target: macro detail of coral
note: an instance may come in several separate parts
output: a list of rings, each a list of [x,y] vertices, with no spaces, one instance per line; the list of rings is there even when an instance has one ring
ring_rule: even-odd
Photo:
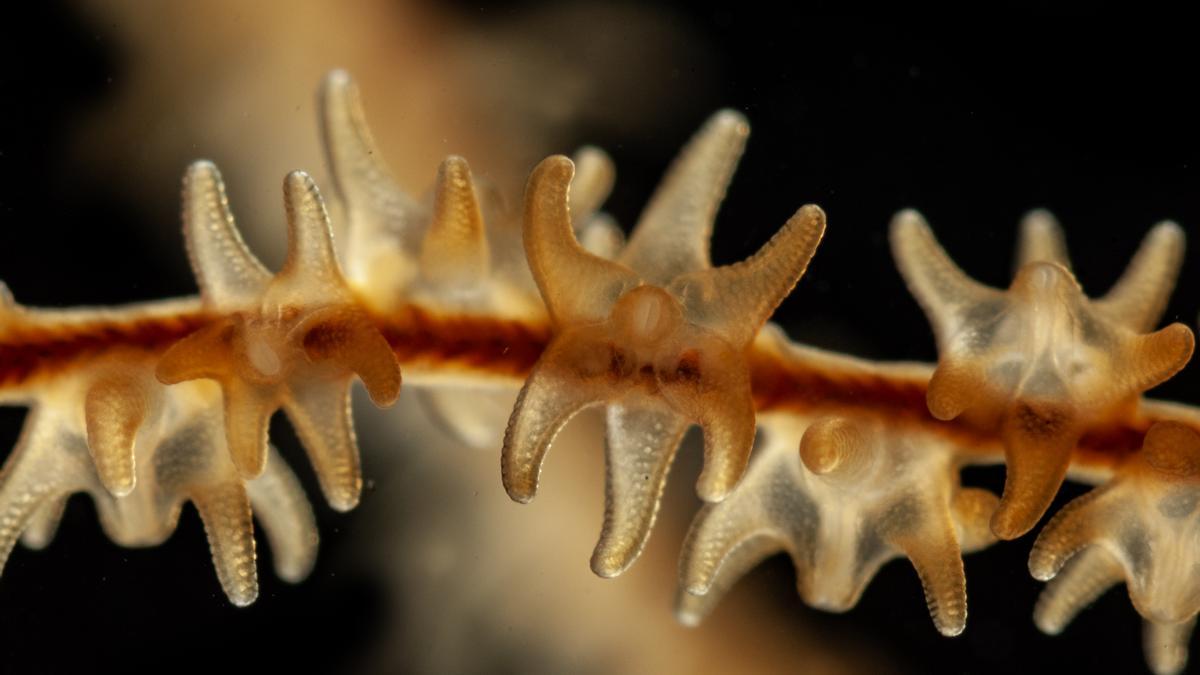
[[[1028,573],[1044,586],[1027,616],[1042,634],[1059,635],[1110,589],[1123,583],[1142,626],[1142,658],[1155,675],[1184,673],[1200,607],[1200,407],[1145,396],[1186,368],[1196,346],[1192,327],[1163,319],[1185,261],[1185,229],[1171,220],[1152,226],[1121,276],[1103,296],[1085,294],[1061,226],[1049,210],[1031,210],[1019,223],[1011,284],[1001,289],[976,280],[956,263],[953,235],[943,249],[922,213],[905,207],[879,235],[914,303],[871,311],[925,313],[937,357],[935,363],[868,358],[807,343],[775,312],[807,283],[840,224],[837,212],[798,200],[772,216],[769,229],[746,231],[755,251],[731,262],[716,251],[717,218],[748,143],[754,110],[718,109],[685,143],[632,224],[623,228],[608,210],[621,166],[603,148],[587,145],[498,178],[464,153],[427,166],[428,194],[407,190],[381,141],[387,121],[368,114],[373,93],[346,70],[332,70],[315,90],[322,165],[284,175],[277,228],[287,238],[282,264],[270,266],[246,223],[263,217],[262,204],[242,204],[229,162],[195,159],[181,177],[182,238],[198,295],[108,306],[55,308],[27,305],[0,283],[0,405],[27,408],[19,438],[0,469],[0,571],[54,543],[71,495],[87,494],[103,534],[122,548],[160,547],[181,527],[190,502],[207,538],[217,588],[244,613],[275,601],[259,571],[265,541],[275,577],[301,585],[317,570],[322,510],[351,522],[373,491],[371,461],[355,430],[355,389],[380,409],[406,405],[457,445],[472,448],[449,463],[486,464],[496,489],[459,508],[516,509],[513,523],[538,508],[556,482],[579,484],[557,457],[602,447],[603,509],[580,505],[599,525],[589,569],[608,584],[629,583],[662,542],[677,567],[674,620],[695,631],[737,602],[739,588],[781,580],[756,571],[781,552],[794,568],[795,602],[825,613],[850,613],[897,559],[915,601],[891,609],[893,619],[958,642],[976,617],[968,598],[983,580],[967,574],[976,551],[1026,546]],[[672,508],[671,474],[682,474],[697,505],[685,532],[662,519]],[[502,537],[489,551],[535,545],[473,523],[458,533],[467,543]],[[289,454],[270,420],[282,410],[307,460]],[[556,592],[514,575],[507,600]],[[433,539],[420,560],[431,570],[454,567]],[[438,485],[417,480],[406,497],[438,499]],[[1003,485],[978,485],[973,471],[1002,470]],[[386,414],[357,412],[373,431]],[[309,501],[311,476],[325,503]]]

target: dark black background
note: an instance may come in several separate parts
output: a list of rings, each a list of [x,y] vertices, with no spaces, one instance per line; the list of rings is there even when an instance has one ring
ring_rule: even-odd
[[[1084,289],[1100,293],[1115,279],[1147,228],[1163,218],[1175,219],[1193,236],[1200,224],[1195,46],[1186,36],[1128,25],[1097,29],[1071,18],[957,19],[942,29],[923,21],[904,26],[830,17],[772,17],[733,4],[714,8],[680,2],[667,8],[705,40],[712,66],[701,72],[681,61],[676,75],[706,82],[705,94],[673,106],[679,118],[669,131],[630,137],[605,126],[581,130],[578,138],[609,148],[621,172],[609,209],[630,224],[675,150],[712,110],[724,104],[745,111],[754,127],[749,149],[717,224],[713,257],[726,263],[752,252],[803,202],[818,202],[829,215],[829,231],[806,277],[778,315],[791,334],[819,345],[879,358],[932,360],[936,354],[923,316],[904,290],[886,249],[886,224],[896,209],[920,208],[956,261],[983,282],[1006,285],[1017,221],[1030,207],[1050,207],[1062,220]],[[184,582],[212,576],[198,519],[187,512],[178,536],[150,551],[117,550],[102,537],[87,500],[73,500],[56,545],[43,554],[16,549],[0,581],[0,671],[81,666],[141,670],[180,662],[198,667],[337,669],[379,634],[388,617],[371,578],[333,576],[323,566],[356,519],[319,509],[324,554],[311,581],[287,587],[263,567],[261,599],[250,610],[227,606],[217,586]],[[137,205],[96,191],[63,160],[62,138],[84,111],[105,103],[107,87],[126,65],[122,47],[66,9],[34,6],[24,19],[5,22],[2,122],[0,129],[0,276],[24,291],[19,299],[30,304],[107,303],[189,293],[193,288],[182,251],[139,251],[146,215]],[[1121,589],[1111,591],[1057,639],[1040,635],[1029,620],[1039,585],[1025,571],[1031,536],[967,558],[970,620],[964,636],[941,639],[929,624],[912,570],[899,563],[886,566],[856,609],[845,616],[820,616],[817,629],[833,636],[868,634],[901,656],[896,669],[912,672],[1044,672],[1089,668],[1107,672],[1141,672],[1140,621]],[[1200,260],[1192,249],[1167,317],[1193,325],[1200,306]],[[807,615],[793,593],[790,564],[779,558],[755,574],[754,588]],[[1194,366],[1156,393],[1178,400],[1200,402]],[[514,3],[486,8],[457,3],[482,24],[521,7]],[[14,442],[22,411],[3,409],[2,446]],[[977,470],[967,479],[999,488],[1001,472]],[[289,437],[286,425],[274,425],[272,437]],[[1059,503],[1083,488],[1066,488]]]

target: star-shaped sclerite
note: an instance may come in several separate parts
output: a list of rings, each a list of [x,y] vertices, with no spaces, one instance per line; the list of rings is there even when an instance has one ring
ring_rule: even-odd
[[[1013,539],[1030,530],[1046,510],[1065,477],[1072,451],[1087,425],[1130,410],[1142,392],[1170,378],[1189,361],[1195,343],[1191,330],[1179,322],[1145,335],[1158,322],[1177,275],[1183,252],[1183,233],[1177,225],[1167,222],[1153,228],[1124,274],[1108,294],[1096,300],[1086,297],[1072,274],[1058,226],[1046,212],[1035,211],[1023,221],[1016,276],[1007,291],[988,287],[968,278],[938,245],[923,219],[914,210],[898,213],[891,226],[892,253],[906,282],[931,322],[938,344],[939,362],[926,391],[929,412],[944,421],[963,415],[969,422],[1001,435],[1005,448],[1007,475],[1001,503],[992,521],[992,529],[1001,539]]]
[[[1033,619],[1040,629],[1049,634],[1059,634],[1081,610],[1117,583],[1125,581],[1133,606],[1144,619],[1144,651],[1150,668],[1158,675],[1180,673],[1186,665],[1190,640],[1200,608],[1200,455],[1200,434],[1179,422],[1159,422],[1148,431],[1141,451],[1119,469],[1114,479],[1066,505],[1042,530],[1030,554],[1029,569],[1035,578],[1049,581],[1038,602]]]
[[[607,405],[607,493],[604,527],[592,559],[592,570],[603,576],[614,576],[628,567],[641,551],[653,523],[670,463],[687,425],[697,423],[705,435],[705,465],[696,488],[705,501],[721,501],[743,474],[755,436],[755,417],[746,352],[755,335],[803,273],[824,232],[824,214],[815,206],[803,206],[755,256],[731,266],[712,268],[707,244],[715,214],[745,143],[748,127],[740,114],[722,110],[711,119],[681,154],[635,227],[628,244],[613,261],[587,252],[575,238],[568,200],[575,165],[564,156],[551,157],[535,168],[526,191],[524,240],[527,259],[555,328],[554,338],[537,362],[518,398],[504,440],[501,469],[505,488],[513,499],[525,503],[534,497],[542,461],[555,434],[575,413],[591,405]]]
[[[807,605],[838,613],[852,608],[883,563],[900,556],[908,558],[920,577],[931,617],[940,633],[953,637],[964,630],[967,610],[962,553],[981,549],[995,541],[986,524],[997,504],[996,496],[982,489],[960,487],[955,447],[937,435],[865,416],[839,415],[820,418],[808,425],[794,418],[778,415],[764,422],[767,438],[741,485],[725,501],[705,506],[691,526],[681,557],[677,615],[684,624],[697,625],[742,576],[768,556],[785,550],[795,563],[798,591]]]
[[[205,377],[220,383],[224,400],[225,424],[232,461],[244,478],[261,475],[267,455],[267,422],[274,411],[282,407],[295,427],[316,470],[324,495],[333,508],[346,511],[357,504],[363,483],[350,412],[350,383],[356,374],[377,406],[394,403],[400,388],[400,369],[390,346],[360,306],[342,276],[334,251],[329,219],[317,188],[306,174],[294,171],[285,178],[284,195],[288,227],[288,249],[283,268],[273,277],[249,251],[237,231],[216,166],[206,161],[190,166],[184,184],[184,228],[190,258],[200,286],[205,308],[217,317],[211,323],[169,348],[157,365],[157,378],[166,385]]]
[[[175,529],[184,501],[194,504],[205,527],[217,576],[229,600],[240,607],[253,603],[258,594],[253,515],[258,518],[270,542],[277,572],[285,581],[300,581],[312,570],[318,543],[315,519],[300,484],[280,456],[273,452],[263,474],[247,483],[234,468],[226,443],[218,390],[209,383],[190,383],[162,391],[150,420],[137,431],[127,466],[136,468],[130,481],[135,486],[115,498],[95,468],[88,446],[94,435],[91,423],[85,428],[80,410],[117,409],[119,405],[97,406],[96,399],[108,396],[107,390],[87,385],[96,375],[88,370],[43,386],[26,420],[19,442],[0,471],[0,571],[18,537],[30,548],[42,548],[51,542],[69,496],[82,492],[91,495],[104,530],[111,540],[130,548],[156,545],[166,540]],[[117,363],[102,359],[93,366],[98,374],[117,372],[148,376],[152,363]]]

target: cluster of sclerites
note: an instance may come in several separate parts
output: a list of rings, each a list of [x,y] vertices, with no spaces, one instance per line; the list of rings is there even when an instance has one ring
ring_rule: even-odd
[[[703,429],[704,465],[696,490],[705,503],[682,548],[677,616],[695,625],[748,569],[777,551],[791,554],[804,602],[834,612],[851,608],[882,563],[903,555],[917,571],[936,630],[951,637],[964,630],[967,614],[962,554],[1026,534],[1040,520],[1067,475],[1099,486],[1052,517],[1034,542],[1028,569],[1047,585],[1033,613],[1041,630],[1057,634],[1085,605],[1122,580],[1145,623],[1144,654],[1155,673],[1180,672],[1200,604],[1200,433],[1200,409],[1142,399],[1142,393],[1183,369],[1193,350],[1193,332],[1179,323],[1154,332],[1181,264],[1184,236],[1174,223],[1154,227],[1117,285],[1100,299],[1086,297],[1072,274],[1060,230],[1050,215],[1034,211],[1022,222],[1016,275],[1006,291],[975,283],[946,256],[917,212],[901,211],[890,225],[891,245],[901,273],[930,320],[939,348],[938,364],[879,364],[795,344],[767,319],[800,278],[823,237],[825,214],[805,205],[751,259],[713,268],[707,247],[714,215],[746,142],[749,127],[738,112],[718,111],[684,149],[628,238],[598,209],[614,180],[611,162],[595,148],[543,160],[529,179],[522,213],[513,216],[486,199],[462,158],[450,157],[440,167],[431,205],[414,201],[394,185],[374,148],[352,80],[334,71],[321,88],[322,126],[344,246],[335,252],[326,204],[309,176],[295,171],[283,182],[289,244],[283,269],[272,275],[248,250],[237,231],[216,166],[197,161],[183,179],[184,234],[201,297],[117,308],[52,310],[22,307],[0,296],[0,402],[30,406],[22,436],[0,472],[0,568],[18,539],[32,548],[48,544],[70,494],[89,492],[108,536],[124,546],[157,545],[173,531],[184,501],[192,501],[204,521],[219,581],[233,604],[247,605],[258,595],[252,513],[264,528],[281,578],[300,581],[312,568],[318,541],[312,510],[295,477],[267,441],[267,421],[281,407],[296,427],[331,507],[348,511],[358,503],[362,481],[349,408],[352,379],[359,378],[376,405],[389,406],[399,395],[401,366],[428,406],[468,443],[499,443],[503,424],[475,413],[472,398],[516,398],[501,445],[502,482],[514,501],[533,499],[543,458],[558,431],[578,410],[603,404],[606,414],[607,504],[591,567],[599,576],[617,576],[636,560],[650,534],[673,455],[690,424]],[[1005,463],[1004,494],[959,485],[963,465]],[[439,332],[467,335],[450,351],[429,336]]]

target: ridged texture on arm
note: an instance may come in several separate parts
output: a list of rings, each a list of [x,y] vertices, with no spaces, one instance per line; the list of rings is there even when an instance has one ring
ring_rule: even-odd
[[[656,514],[663,483],[683,431],[692,423],[700,425],[705,439],[705,462],[696,490],[704,501],[722,501],[743,475],[753,445],[756,423],[746,352],[756,334],[803,273],[824,232],[824,215],[816,206],[804,206],[761,251],[745,262],[714,269],[708,259],[708,242],[715,213],[748,133],[742,116],[726,110],[715,115],[677,160],[622,252],[613,261],[585,249],[576,238],[570,207],[574,163],[562,155],[544,160],[532,173],[526,193],[524,241],[530,267],[555,326],[555,338],[539,359],[516,402],[502,449],[502,476],[510,497],[523,503],[533,498],[543,458],[555,434],[575,412],[591,404],[608,404],[608,487],[605,525],[591,565],[598,575],[613,576],[627,568],[642,550]],[[590,196],[602,180],[592,175],[580,193]]]
[[[961,557],[963,549],[978,550],[994,541],[985,524],[998,503],[994,495],[981,490],[960,487],[953,451],[943,440],[869,419],[833,416],[817,419],[805,428],[775,417],[767,425],[767,440],[742,484],[723,502],[706,506],[692,524],[681,561],[677,613],[685,624],[697,624],[734,582],[762,558],[776,551],[788,551],[796,567],[798,589],[806,604],[830,611],[845,611],[853,607],[880,566],[898,555],[908,558],[919,576],[934,625],[944,635],[958,635],[966,622],[966,584]]]
[[[331,227],[319,192],[307,174],[292,172],[283,183],[288,226],[288,251],[281,272],[233,297],[215,293],[205,284],[200,288],[206,307],[220,318],[172,346],[157,363],[157,378],[166,385],[201,378],[213,379],[222,387],[227,438],[233,461],[243,479],[251,479],[263,474],[267,453],[267,423],[272,413],[281,407],[287,411],[311,454],[327,500],[339,511],[355,507],[362,489],[358,453],[346,408],[352,376],[358,375],[376,405],[389,406],[399,394],[400,370],[390,346],[361,309],[342,276],[333,246]],[[217,236],[208,222],[194,219],[185,221],[185,235],[189,242],[217,237],[226,243],[191,247],[199,279],[232,277],[231,267],[262,269],[242,244],[227,212]],[[194,210],[194,201],[211,201],[220,181],[214,166],[205,162],[189,169],[189,190],[185,191],[185,213]],[[194,175],[207,175],[210,179],[196,183]]]
[[[1050,521],[1039,536],[1030,555],[1029,568],[1034,577],[1049,581],[1035,612],[1035,622],[1044,632],[1059,633],[1080,610],[1114,584],[1125,581],[1134,607],[1145,620],[1144,648],[1149,667],[1158,675],[1181,673],[1187,662],[1187,648],[1200,606],[1200,579],[1194,571],[1200,563],[1200,433],[1176,422],[1159,422],[1146,435],[1142,451],[1125,464],[1110,482],[1071,502]]]
[[[926,391],[929,410],[935,418],[949,420],[963,415],[1003,438],[1008,472],[1002,502],[992,521],[992,530],[1002,539],[1013,539],[1029,531],[1044,513],[1064,479],[1075,445],[1086,427],[1128,408],[1144,391],[1168,379],[1187,363],[1195,346],[1191,329],[1175,323],[1152,334],[1139,334],[1157,323],[1182,256],[1182,235],[1174,225],[1158,226],[1147,238],[1130,269],[1109,296],[1094,302],[1085,295],[1068,267],[1061,231],[1050,215],[1036,211],[1023,222],[1016,277],[1006,291],[985,287],[964,275],[946,255],[919,214],[907,210],[896,216],[891,228],[892,249],[902,275],[929,318],[939,345],[939,362]],[[1136,303],[1137,313],[1124,311]]]

